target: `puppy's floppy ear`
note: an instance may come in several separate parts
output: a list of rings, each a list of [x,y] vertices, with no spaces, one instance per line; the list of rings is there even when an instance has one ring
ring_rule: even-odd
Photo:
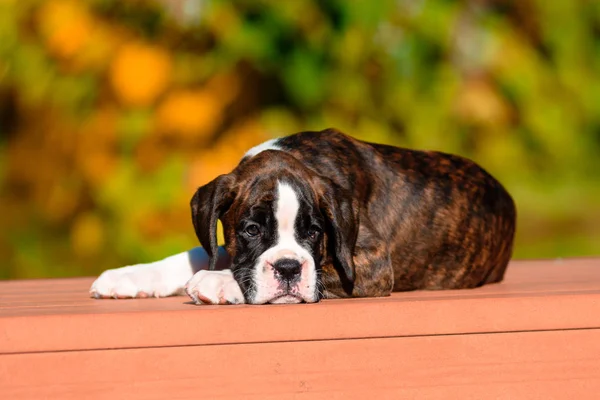
[[[349,191],[334,183],[330,180],[324,177],[318,186],[320,193],[320,209],[326,221],[326,233],[328,236],[328,242],[329,250],[333,255],[334,265],[338,271],[342,271],[345,277],[340,274],[344,288],[350,295],[352,293],[355,277],[355,267],[353,258],[358,232],[359,225],[358,206],[355,200]]]
[[[219,176],[209,183],[199,188],[192,198],[190,203],[193,223],[196,234],[201,244],[209,256],[209,269],[214,270],[217,263],[218,254],[217,237],[216,233],[217,229],[217,221],[230,207],[235,197],[235,177],[231,174]]]

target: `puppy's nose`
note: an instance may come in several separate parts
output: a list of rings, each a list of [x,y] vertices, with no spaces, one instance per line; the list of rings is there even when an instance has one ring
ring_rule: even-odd
[[[277,260],[273,265],[273,267],[279,276],[283,280],[290,281],[299,276],[301,272],[301,264],[299,261],[292,259],[284,259]]]

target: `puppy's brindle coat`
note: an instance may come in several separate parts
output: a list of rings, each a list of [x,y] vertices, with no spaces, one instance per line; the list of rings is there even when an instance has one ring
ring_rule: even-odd
[[[319,132],[304,132],[275,140],[251,150],[230,174],[220,176],[197,191],[191,202],[193,223],[200,242],[208,254],[210,270],[217,265],[216,223],[221,220],[233,274],[247,303],[263,303],[285,297],[283,302],[316,301],[321,298],[388,296],[391,292],[421,289],[453,289],[470,288],[501,281],[512,253],[516,213],[513,200],[501,184],[477,164],[464,158],[439,152],[413,150],[359,141],[332,129]],[[281,219],[275,216],[283,188],[295,194],[297,200],[293,234],[298,251],[272,255],[279,239]],[[268,282],[279,287],[271,290],[272,299],[263,293],[259,300],[257,284]],[[260,273],[275,276],[271,280],[257,279]],[[91,287],[93,296],[104,297],[97,288]]]

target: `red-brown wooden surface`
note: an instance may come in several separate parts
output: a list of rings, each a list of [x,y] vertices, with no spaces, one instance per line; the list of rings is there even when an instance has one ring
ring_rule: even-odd
[[[472,290],[397,293],[388,298],[326,301],[309,305],[231,306],[193,306],[185,297],[131,300],[94,300],[87,297],[91,278],[0,282],[0,399],[27,398],[136,398],[325,399],[434,398],[438,399],[527,398],[600,399],[600,258],[512,262],[504,282]]]

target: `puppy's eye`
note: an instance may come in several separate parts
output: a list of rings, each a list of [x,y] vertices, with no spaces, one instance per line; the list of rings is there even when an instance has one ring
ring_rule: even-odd
[[[316,226],[312,226],[308,231],[307,233],[308,237],[312,240],[316,240],[318,237],[321,229]]]
[[[245,233],[250,237],[254,237],[259,235],[260,233],[259,225],[253,224],[245,228]]]

